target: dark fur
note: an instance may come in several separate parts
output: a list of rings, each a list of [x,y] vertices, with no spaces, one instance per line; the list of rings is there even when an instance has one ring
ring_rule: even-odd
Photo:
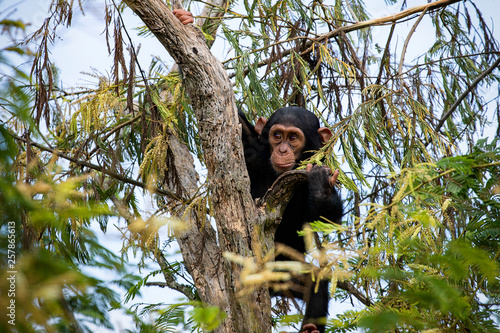
[[[299,107],[286,107],[278,110],[272,115],[264,128],[260,137],[241,111],[239,113],[243,131],[242,139],[245,153],[245,159],[251,183],[251,193],[254,199],[262,197],[279,175],[272,167],[270,160],[271,155],[268,137],[271,127],[275,124],[292,125],[301,129],[307,140],[297,163],[311,157],[322,145],[322,140],[318,132],[320,126],[318,118],[311,112]],[[310,172],[307,183],[298,187],[286,208],[280,224],[275,232],[275,243],[281,243],[302,253],[306,251],[303,239],[297,234],[302,230],[305,223],[316,221],[323,217],[333,222],[338,223],[342,217],[343,211],[341,199],[335,188],[329,184],[329,170],[315,165]],[[304,323],[311,322],[315,323],[315,318],[327,318],[329,297],[327,280],[321,281],[317,293],[313,293],[315,285],[308,276],[305,282],[294,281],[306,288],[307,293],[291,290],[291,294],[306,301],[307,305],[304,319]],[[325,326],[316,324],[320,332],[324,332]],[[283,256],[278,256],[276,260],[289,260]]]

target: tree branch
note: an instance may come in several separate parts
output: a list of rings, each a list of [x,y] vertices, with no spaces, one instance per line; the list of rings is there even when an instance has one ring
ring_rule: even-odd
[[[442,0],[434,2],[423,5],[413,7],[393,15],[386,16],[386,17],[369,20],[338,28],[317,38],[318,42],[323,41],[321,40],[329,39],[337,35],[341,32],[345,32],[345,33],[363,29],[372,26],[379,26],[398,21],[411,15],[424,11],[428,11],[439,8],[444,7],[463,0]]]
[[[177,282],[174,277],[170,273],[172,268],[168,262],[165,258],[160,248],[157,246],[153,250],[155,258],[158,263],[163,274],[164,278],[166,282],[149,282],[144,285],[149,286],[154,286],[167,287],[171,289],[175,290],[185,295],[188,299],[192,301],[197,300],[196,296],[193,291],[190,287]],[[111,195],[111,200],[114,204],[120,215],[126,220],[129,225],[133,223],[136,219],[135,217],[117,197]]]
[[[222,326],[216,329],[216,332],[265,332],[271,327],[271,312],[261,310],[270,308],[270,300],[267,288],[262,287],[243,297],[236,294],[239,287],[240,266],[223,258],[220,254],[226,251],[247,257],[252,254],[252,244],[255,240],[258,216],[258,212],[251,197],[248,174],[246,169],[233,87],[222,64],[211,53],[204,39],[199,38],[200,30],[190,25],[183,25],[168,8],[163,0],[125,0],[126,4],[136,13],[181,68],[184,75],[183,82],[193,110],[198,121],[198,130],[207,170],[208,189],[211,193],[211,204],[214,220],[217,227],[217,235],[213,233],[210,224],[195,225],[186,233],[177,237],[188,269],[200,293],[201,300],[219,307],[226,313],[227,317]],[[204,223],[204,215],[200,216],[200,223]],[[212,242],[217,237],[217,244]],[[253,308],[258,303],[260,308]]]
[[[440,121],[437,125],[435,131],[439,132],[444,123],[451,115],[466,97],[482,80],[494,70],[499,67],[500,63],[500,57],[498,57],[496,61],[485,71],[471,83],[471,84],[459,97],[446,113],[444,113]],[[431,142],[429,141],[424,145],[426,146]]]
[[[404,62],[407,47],[411,38],[417,27],[423,18],[427,11],[426,7],[421,13],[416,22],[415,22],[407,36],[401,52],[401,56],[399,64],[398,72],[398,76],[402,81],[402,69]]]
[[[166,282],[161,285],[158,281],[154,283],[158,286],[165,287],[165,286],[177,291],[183,294],[191,301],[197,300],[196,296],[193,292],[192,288],[186,285],[180,283],[176,281],[174,277],[170,273],[172,269],[170,265],[159,248],[157,248],[154,255],[162,271],[164,278]],[[151,283],[146,283],[146,285],[154,285]]]
[[[428,11],[444,7],[463,0],[441,0],[424,5],[416,6],[403,11],[396,14],[380,18],[365,21],[346,26],[340,27],[332,31],[319,36],[316,38],[308,38],[306,44],[308,48],[299,54],[302,56],[313,51],[312,43],[319,43],[325,40],[335,37],[341,33],[347,33],[363,29],[372,26],[377,26],[384,25],[388,23],[393,23],[414,14],[424,11]],[[266,66],[269,64],[270,58],[263,60],[256,65],[258,67]],[[294,49],[289,49],[281,52],[281,57],[283,58],[289,55]],[[236,77],[236,73],[231,73],[228,78]],[[246,69],[243,71],[244,75],[249,73],[250,69]]]
[[[84,161],[79,160],[73,157],[67,155],[55,149],[43,146],[43,145],[31,141],[30,144],[31,145],[45,151],[49,152],[53,154],[69,161],[77,165],[101,172],[115,179],[150,191],[156,194],[167,196],[175,200],[183,201],[187,201],[187,199],[182,198],[170,191],[161,189],[157,187],[148,185],[144,183],[128,178],[122,175],[107,169],[101,166],[97,165]],[[27,143],[27,140],[14,134],[13,132],[8,133],[15,139],[22,142]]]
[[[266,213],[271,216],[266,217],[269,220],[275,220],[280,217],[281,217],[286,207],[294,192],[294,189],[301,184],[307,181],[308,177],[307,171],[303,170],[295,170],[282,173],[267,191],[263,198],[258,201],[258,206],[265,207]]]
[[[342,289],[348,292],[348,293],[352,295],[367,307],[371,306],[372,303],[369,298],[364,295],[349,282],[347,281],[337,281],[337,286]]]

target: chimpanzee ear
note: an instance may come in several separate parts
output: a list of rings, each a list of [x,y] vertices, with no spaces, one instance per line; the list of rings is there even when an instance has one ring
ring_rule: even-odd
[[[318,132],[320,136],[322,139],[323,144],[327,143],[331,138],[333,135],[330,129],[326,127],[320,127],[318,130]]]
[[[263,129],[267,123],[267,119],[263,117],[260,117],[257,121],[254,128],[255,128],[255,130],[260,136]]]

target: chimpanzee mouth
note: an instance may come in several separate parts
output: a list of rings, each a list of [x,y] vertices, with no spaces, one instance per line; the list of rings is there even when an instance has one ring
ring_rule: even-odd
[[[284,170],[281,172],[285,172],[291,170],[292,170],[295,165],[295,163],[288,163],[282,164],[272,163],[275,170],[277,171],[280,170],[278,171]]]

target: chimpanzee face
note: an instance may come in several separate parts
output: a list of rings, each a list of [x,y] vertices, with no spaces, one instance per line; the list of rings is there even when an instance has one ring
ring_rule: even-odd
[[[332,135],[331,131],[325,127],[320,127],[318,118],[311,112],[299,107],[287,107],[276,110],[269,120],[261,117],[257,120],[254,129],[259,136],[259,142],[264,147],[268,147],[270,155],[270,162],[275,172],[280,174],[295,168],[299,162],[303,161],[313,154],[313,152],[321,148],[324,142],[328,141]]]
[[[271,157],[270,160],[273,168],[276,172],[281,174],[294,168],[296,163],[300,158],[306,142],[305,136],[301,129],[295,126],[280,124],[276,124],[271,127],[269,134],[269,140]]]

